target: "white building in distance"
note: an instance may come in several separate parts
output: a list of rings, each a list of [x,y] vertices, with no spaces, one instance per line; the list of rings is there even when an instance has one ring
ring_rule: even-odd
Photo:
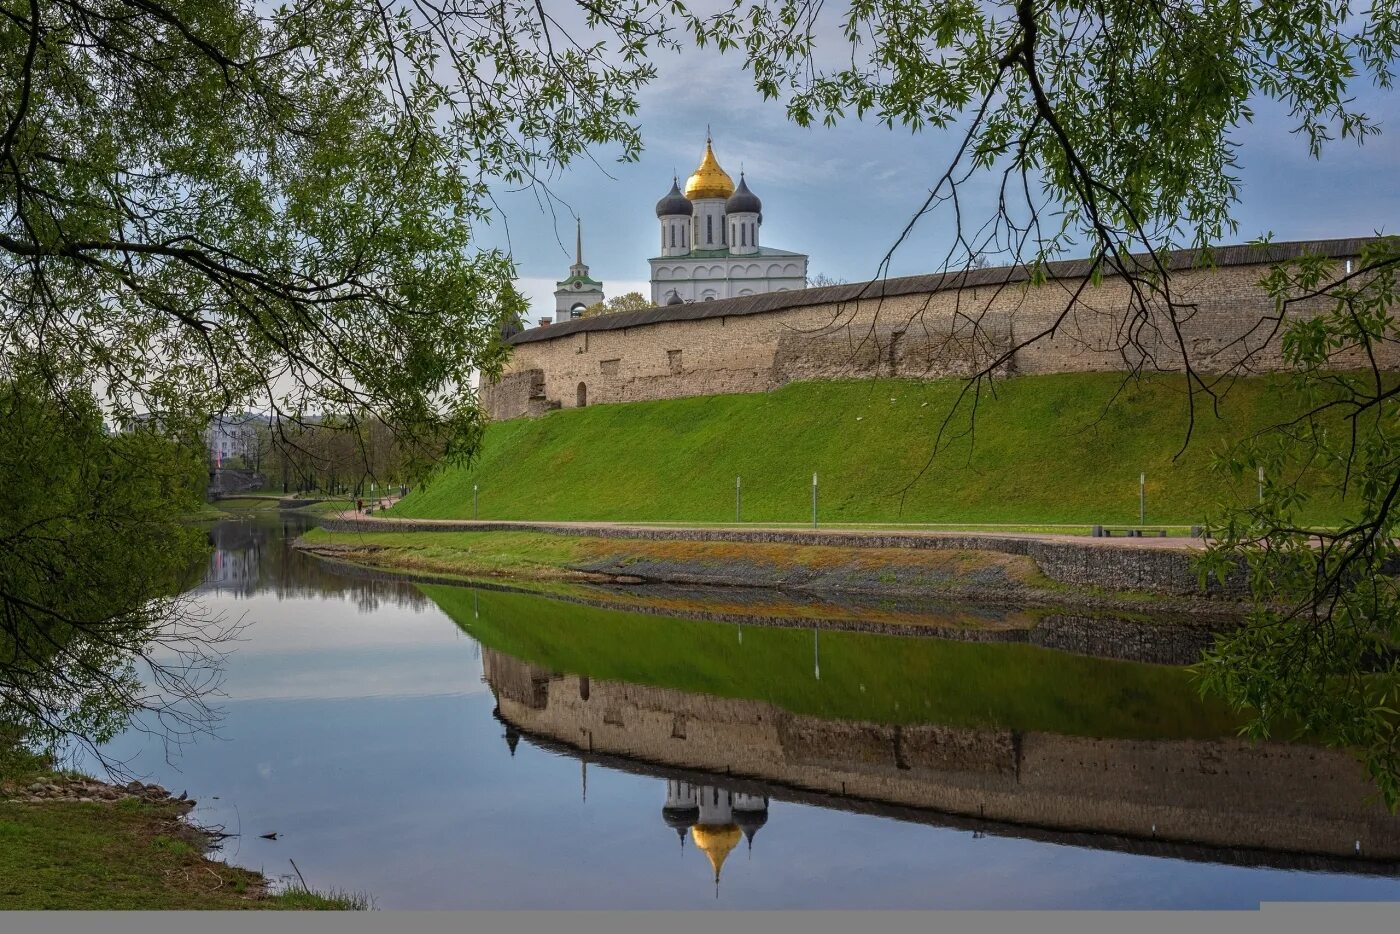
[[[707,137],[705,153],[698,168],[689,178],[683,194],[677,180],[655,208],[660,223],[661,255],[651,259],[651,301],[656,305],[671,305],[806,288],[808,255],[759,245],[763,218],[761,201],[748,187],[742,172],[738,188],[714,157],[711,140]]]

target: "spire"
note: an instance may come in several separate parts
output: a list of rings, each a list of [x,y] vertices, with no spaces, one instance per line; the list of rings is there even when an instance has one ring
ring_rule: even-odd
[[[581,218],[576,220],[577,225],[576,230],[576,265],[583,266],[581,239]]]

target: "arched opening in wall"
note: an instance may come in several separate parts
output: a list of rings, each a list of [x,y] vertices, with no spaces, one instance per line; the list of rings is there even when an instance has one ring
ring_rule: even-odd
[[[577,396],[576,401],[577,407],[585,407],[587,403],[587,391],[585,383],[579,382],[577,389]]]

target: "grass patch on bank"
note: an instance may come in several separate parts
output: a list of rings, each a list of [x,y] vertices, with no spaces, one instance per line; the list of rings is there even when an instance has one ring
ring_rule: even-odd
[[[474,485],[478,486],[478,516],[483,519],[586,520],[729,523],[735,519],[735,480],[742,476],[745,523],[810,523],[812,473],[819,474],[819,519],[825,523],[1114,524],[1138,524],[1138,474],[1146,472],[1147,525],[1191,526],[1223,506],[1248,504],[1257,494],[1253,477],[1235,482],[1211,470],[1212,454],[1226,444],[1273,424],[1292,410],[1287,380],[1270,376],[1236,381],[1221,406],[1222,418],[1199,410],[1191,447],[1175,460],[1187,432],[1185,382],[1178,376],[1149,377],[1122,390],[1122,374],[1066,374],[1017,378],[998,383],[996,396],[984,398],[976,425],[975,447],[960,421],[951,430],[961,436],[926,469],[931,443],[963,383],[958,380],[861,380],[794,383],[773,392],[593,406],[492,424],[474,465],[446,471],[402,500],[389,515],[432,518],[472,518]],[[1303,484],[1321,493],[1303,520],[1323,524],[1337,521],[1341,508],[1317,477]]]
[[[177,808],[130,801],[115,803],[34,803],[0,800],[0,910],[233,910],[256,909],[305,910],[362,910],[369,907],[366,897],[341,893],[321,894],[300,889],[266,895],[266,880],[259,874],[206,858],[198,835],[180,820]]]
[[[223,497],[216,501],[218,508],[245,512],[250,511],[272,510],[278,508],[279,497],[265,496],[240,496],[236,497]]]
[[[186,521],[198,522],[203,521],[216,521],[222,519],[229,518],[230,514],[212,503],[204,502],[194,511],[182,517]]]

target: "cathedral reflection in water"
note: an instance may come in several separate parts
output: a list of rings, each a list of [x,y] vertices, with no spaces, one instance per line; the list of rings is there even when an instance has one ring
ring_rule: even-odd
[[[674,778],[665,780],[666,798],[661,813],[664,824],[676,832],[683,849],[688,836],[711,863],[717,895],[723,864],[743,838],[752,852],[754,837],[768,820],[769,796],[735,791],[718,785],[700,784]],[[504,718],[498,706],[492,713],[504,727],[503,736],[513,758],[521,740],[521,732]],[[583,800],[587,800],[588,758],[580,756]]]
[[[717,890],[723,864],[743,836],[751,850],[755,834],[767,821],[769,797],[746,794],[711,785],[695,785],[682,780],[670,779],[666,781],[667,793],[661,816],[666,825],[676,831],[683,845],[688,831],[695,844],[709,858]]]

